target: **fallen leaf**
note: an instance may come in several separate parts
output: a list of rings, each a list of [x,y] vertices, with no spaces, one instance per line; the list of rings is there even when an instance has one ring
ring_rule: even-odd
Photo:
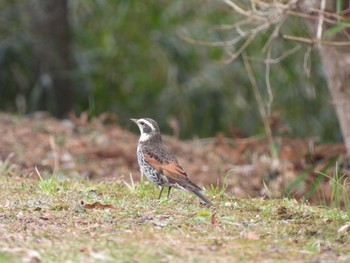
[[[81,213],[85,212],[84,205],[84,203],[82,202],[77,204],[73,207],[73,211],[76,213]]]
[[[246,238],[250,240],[259,240],[260,238],[257,234],[251,231],[248,231],[246,234]]]
[[[350,222],[346,222],[345,225],[341,226],[338,230],[337,232],[341,234],[348,232],[350,228]]]
[[[152,224],[157,227],[163,228],[163,227],[167,226],[167,222],[156,221],[152,221]]]
[[[141,215],[139,219],[136,220],[137,223],[141,224],[147,221],[153,220],[153,215],[149,214],[145,214]]]
[[[298,201],[294,198],[290,201],[294,204],[298,204]]]
[[[113,261],[111,257],[109,256],[107,252],[101,251],[103,252],[92,252],[91,251],[90,256],[93,258],[99,261],[103,261],[104,262],[109,261]]]
[[[93,209],[97,208],[102,209],[112,209],[116,210],[116,207],[110,204],[103,204],[99,202],[96,202],[92,204],[84,204],[84,208],[89,209]]]
[[[50,213],[46,213],[42,215],[39,217],[39,218],[43,220],[48,220],[52,217]]]
[[[220,225],[220,223],[217,216],[217,212],[213,212],[211,218],[211,224],[216,225]]]
[[[2,248],[1,250],[0,248],[0,252],[3,252],[12,254],[16,255],[17,254],[22,254],[23,256],[21,262],[28,262],[32,263],[41,262],[41,257],[38,251],[33,250],[29,249],[21,248]]]
[[[24,217],[24,215],[22,211],[21,211],[15,216],[19,219],[23,219]]]
[[[149,214],[145,214],[141,216],[141,218],[143,221],[152,220],[153,218],[153,216]]]

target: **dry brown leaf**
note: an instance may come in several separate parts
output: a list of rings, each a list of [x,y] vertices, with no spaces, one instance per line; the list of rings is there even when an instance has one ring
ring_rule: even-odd
[[[250,240],[259,240],[260,238],[257,234],[251,231],[248,231],[246,235],[246,238]]]
[[[21,211],[15,216],[19,219],[23,219],[24,217],[24,215],[22,211]]]
[[[152,224],[157,227],[164,228],[166,225],[167,227],[167,222],[156,221],[152,221]]]
[[[99,202],[95,202],[92,204],[84,204],[84,208],[89,209],[97,209],[95,208],[104,209],[112,209],[116,210],[116,207],[110,204],[103,204]]]
[[[211,220],[211,224],[216,225],[220,225],[220,221],[219,221],[217,216],[217,212],[216,211],[212,213]]]
[[[47,220],[48,220],[53,216],[49,213],[44,213],[46,214],[41,215],[39,218],[46,221]]]
[[[350,222],[346,222],[345,225],[341,226],[338,230],[337,232],[340,234],[343,234],[349,231],[350,229]]]
[[[16,171],[14,174],[28,174],[31,178],[34,172],[32,167],[36,166],[41,170],[55,170],[55,166],[60,165],[60,170],[70,176],[92,179],[105,178],[120,178],[122,174],[133,174],[135,181],[139,181],[140,175],[135,153],[139,135],[134,128],[133,133],[121,127],[115,117],[107,113],[94,118],[90,121],[87,111],[78,117],[72,114],[68,120],[61,121],[51,117],[46,113],[40,112],[27,117],[20,118],[12,122],[13,116],[4,113],[0,113],[0,159],[4,160],[9,159],[12,153],[17,153],[18,149],[26,149],[18,158],[14,156],[11,160]],[[218,178],[221,183],[224,175],[229,169],[232,175],[227,190],[237,197],[256,197],[266,190],[261,181],[263,175],[278,172],[279,176],[269,182],[267,188],[277,196],[283,196],[286,185],[292,181],[314,161],[325,158],[314,170],[321,170],[327,160],[326,156],[337,153],[341,155],[339,161],[344,160],[344,145],[336,144],[313,145],[313,139],[307,138],[294,138],[282,137],[275,141],[281,150],[279,157],[284,162],[274,162],[269,157],[269,140],[258,137],[242,138],[239,131],[232,127],[230,138],[226,138],[224,134],[220,133],[213,139],[196,139],[192,141],[180,141],[174,137],[164,136],[165,144],[180,157],[179,161],[197,184],[205,186],[215,185]],[[299,189],[309,189],[314,181],[317,174],[311,172],[307,177],[302,188],[293,188],[290,193],[297,198],[291,202],[296,202],[305,194],[305,190]],[[331,198],[331,185],[327,178],[320,185],[327,203]],[[309,199],[312,204],[319,202],[319,197],[315,195]],[[10,207],[14,204],[3,201],[2,206]],[[340,173],[349,174],[350,169],[344,168]],[[249,174],[250,181],[239,179]],[[177,124],[171,125],[176,135]],[[314,151],[310,151],[310,145],[314,147]],[[328,173],[333,173],[334,166]],[[24,180],[18,177],[19,183]]]
[[[11,254],[17,255],[15,254],[21,253],[23,254],[23,258],[22,258],[21,262],[41,262],[41,257],[39,252],[35,250],[21,248],[17,247],[19,248],[2,248],[1,247],[0,252],[10,253]]]

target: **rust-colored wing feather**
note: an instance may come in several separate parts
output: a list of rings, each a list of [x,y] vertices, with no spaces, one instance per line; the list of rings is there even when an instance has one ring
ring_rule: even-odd
[[[142,149],[144,160],[161,174],[164,180],[172,186],[179,187],[183,188],[191,192],[196,195],[204,201],[207,205],[211,206],[212,202],[209,200],[200,192],[202,190],[196,185],[190,181],[185,171],[179,164],[176,158],[170,153],[166,147],[161,144],[156,145],[158,146],[152,146],[148,145]]]
[[[174,180],[174,183],[178,183],[185,182],[188,180],[187,175],[183,168],[176,162],[178,161],[163,159],[163,161],[160,157],[153,155],[155,154],[150,154],[146,152],[144,152],[144,158],[147,163],[148,163],[159,172],[168,178],[170,182]]]
[[[178,185],[184,188],[193,187],[185,171],[178,162],[175,156],[166,148],[164,144],[160,143],[159,144],[145,145],[142,150],[145,161],[148,163],[162,175],[166,181],[170,184]]]

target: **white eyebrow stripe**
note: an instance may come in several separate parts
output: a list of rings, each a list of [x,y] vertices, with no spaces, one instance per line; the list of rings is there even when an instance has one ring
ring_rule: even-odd
[[[150,122],[145,119],[140,119],[141,122],[141,120],[149,126],[150,126],[152,130],[155,130],[155,128]]]

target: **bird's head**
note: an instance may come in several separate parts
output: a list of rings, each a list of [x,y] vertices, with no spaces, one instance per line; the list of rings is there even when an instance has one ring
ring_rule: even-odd
[[[157,139],[161,140],[160,130],[157,123],[153,119],[149,118],[142,118],[138,119],[130,119],[138,125],[141,135],[139,141],[142,142]]]

